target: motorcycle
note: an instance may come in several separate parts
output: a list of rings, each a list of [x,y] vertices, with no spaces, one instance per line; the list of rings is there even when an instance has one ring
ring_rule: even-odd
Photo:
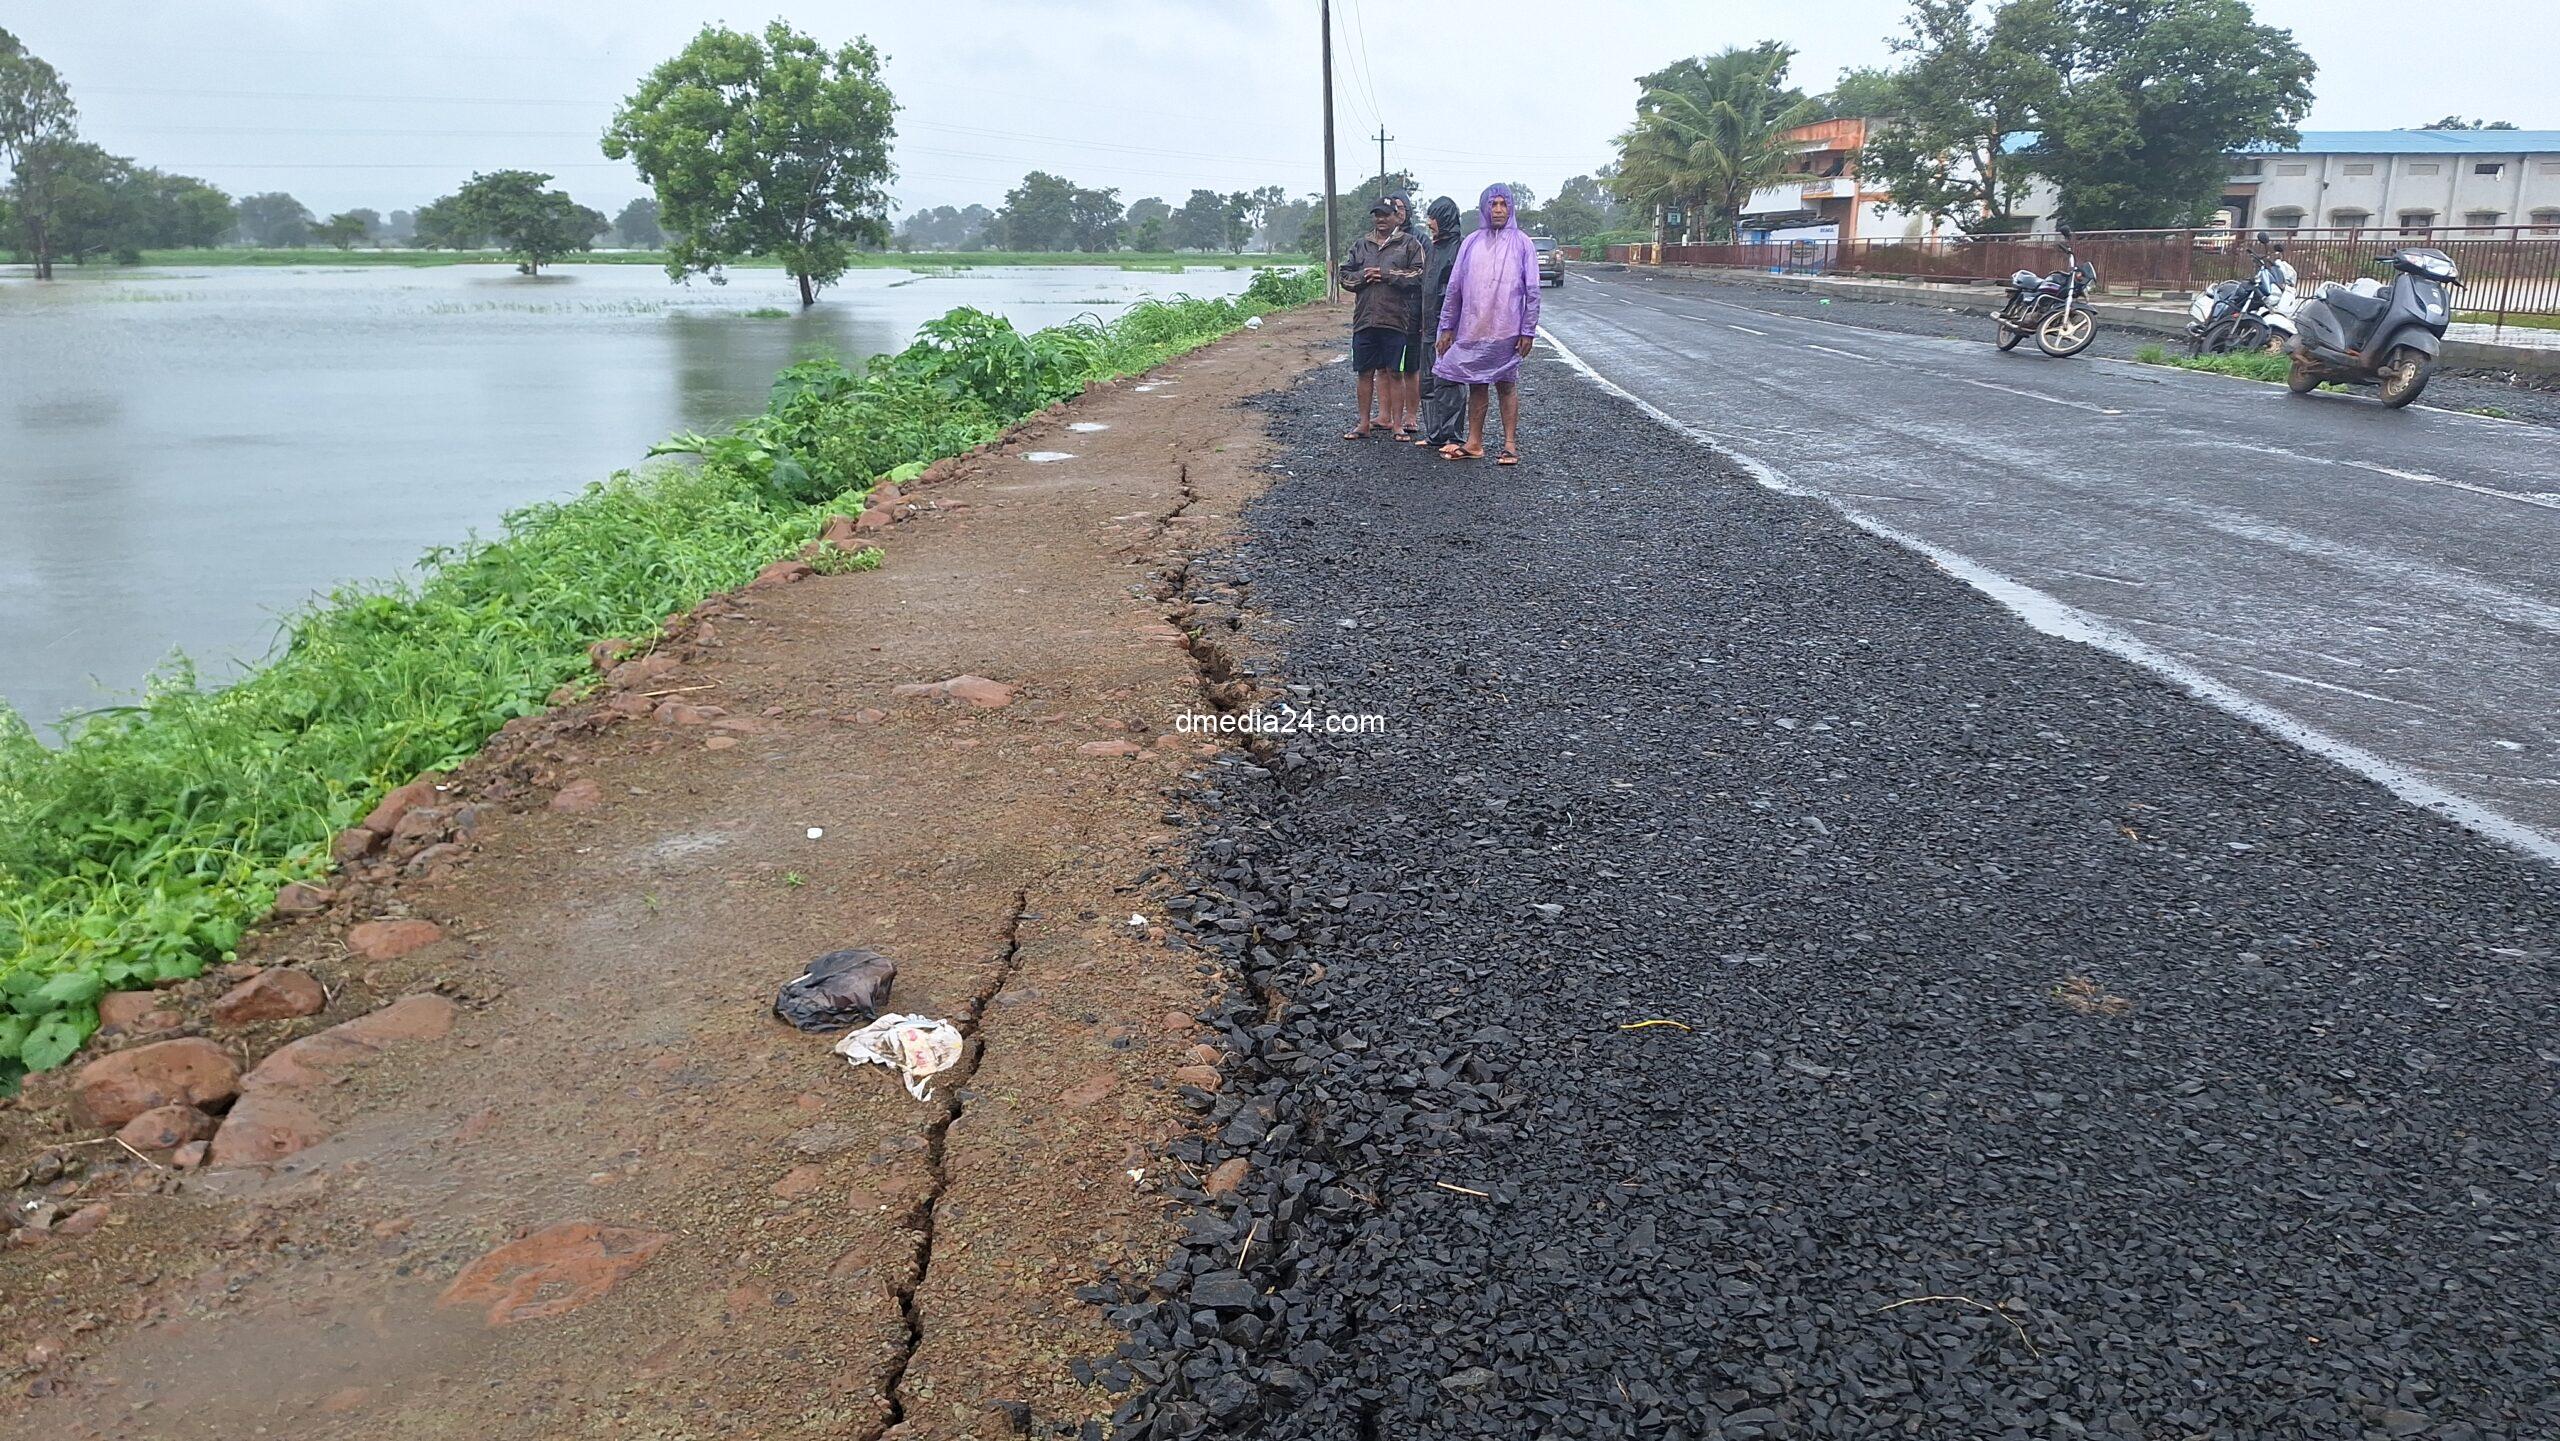
[[[2395,272],[2388,288],[2369,276],[2351,286],[2328,282],[2295,315],[2297,333],[2288,347],[2292,360],[2287,386],[2294,394],[2308,394],[2324,382],[2378,386],[2383,406],[2396,409],[2417,400],[2431,378],[2451,316],[2447,291],[2462,285],[2456,264],[2440,250],[2408,247],[2376,263]]]
[[[2087,307],[2086,298],[2099,284],[2095,266],[2079,260],[2072,248],[2072,231],[2063,227],[2059,232],[2067,267],[2046,276],[2022,269],[2015,272],[2008,283],[2008,300],[1995,317],[1995,345],[2005,353],[2031,333],[2041,349],[2054,358],[2069,358],[2087,349],[2096,336],[2096,315]]]
[[[2294,316],[2301,304],[2295,267],[2282,258],[2285,248],[2261,231],[2248,251],[2255,263],[2251,279],[2223,281],[2198,293],[2192,302],[2187,330],[2191,356],[2266,349],[2271,341],[2286,342],[2297,332]]]

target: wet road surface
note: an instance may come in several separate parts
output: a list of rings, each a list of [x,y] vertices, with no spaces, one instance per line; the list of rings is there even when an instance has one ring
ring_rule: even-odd
[[[1997,594],[2042,626],[2114,649],[2413,798],[2550,858],[2560,849],[2560,441],[2542,427],[2434,410],[2383,411],[2367,394],[2294,397],[2279,387],[2091,357],[2057,362],[2034,351],[1831,323],[1786,313],[1797,297],[1773,297],[1769,309],[1670,280],[1578,273],[1545,301],[1545,329],[1575,359],[1689,431],[1757,464],[1761,479],[1818,494]]]

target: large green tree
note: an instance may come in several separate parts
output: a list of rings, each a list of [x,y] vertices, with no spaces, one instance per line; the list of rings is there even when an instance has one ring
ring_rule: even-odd
[[[2004,230],[2033,180],[2032,167],[2015,150],[2050,110],[2060,91],[2060,78],[2048,55],[2055,43],[2053,10],[2041,4],[2003,4],[1985,19],[1972,0],[1913,0],[1905,34],[1890,41],[1903,63],[1886,75],[1863,74],[1850,87],[1859,108],[1880,111],[1859,161],[1861,176],[1885,184],[1898,207],[1975,232]]]
[[[367,238],[370,228],[365,218],[352,211],[337,213],[312,228],[312,238],[339,250],[347,250]]]
[[[0,164],[9,174],[6,196],[12,244],[31,258],[37,279],[51,279],[58,192],[71,145],[76,141],[76,108],[58,73],[5,29],[0,29]]]
[[[1015,251],[1046,252],[1072,248],[1077,188],[1069,179],[1043,171],[1029,172],[1018,186],[1008,192],[995,220],[1000,245]]]
[[[603,139],[605,155],[632,159],[655,190],[670,243],[669,274],[711,273],[748,254],[775,258],[795,278],[804,306],[846,271],[855,245],[885,245],[895,101],[879,75],[879,54],[859,38],[831,52],[777,19],[759,36],[706,26],[679,55],[656,68],[623,104]]]
[[[664,243],[664,233],[660,223],[658,201],[649,197],[638,197],[627,203],[613,220],[613,230],[620,243],[628,247],[640,249],[656,249]]]
[[[1069,237],[1075,250],[1098,252],[1118,248],[1123,230],[1123,208],[1116,188],[1096,189],[1078,187],[1072,191],[1069,200]]]
[[[564,192],[545,188],[552,176],[524,170],[504,170],[475,176],[458,191],[423,208],[418,218],[422,238],[433,230],[436,243],[464,249],[485,237],[515,258],[520,272],[535,275],[541,266],[589,249],[610,224],[600,212],[577,203]]]
[[[2245,0],[2011,0],[2051,11],[2047,55],[2061,86],[2038,128],[2032,163],[2060,192],[2062,212],[2077,227],[2092,230],[2177,227],[2204,223],[2223,194],[2229,153],[2256,145],[2288,146],[2299,142],[2298,123],[2310,107],[2315,65],[2287,30],[2258,23]]]
[[[1695,212],[1710,240],[1730,239],[1753,192],[1779,181],[1795,157],[1783,133],[1818,116],[1820,107],[1786,82],[1794,50],[1776,41],[1680,61],[1638,81],[1642,88],[1634,124],[1620,135],[1615,189],[1621,198],[1645,208],[1679,205]]]
[[[139,175],[150,191],[147,204],[150,218],[144,243],[154,248],[204,249],[219,246],[230,236],[237,222],[232,201],[221,189],[194,177],[144,170]]]
[[[292,196],[281,192],[268,192],[243,197],[236,206],[240,232],[249,244],[264,248],[281,248],[301,245],[307,241],[314,219],[308,209]]]

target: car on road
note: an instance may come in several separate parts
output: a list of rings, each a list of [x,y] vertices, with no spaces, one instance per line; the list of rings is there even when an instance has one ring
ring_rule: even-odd
[[[1564,278],[1559,243],[1551,236],[1537,235],[1531,237],[1537,253],[1538,273],[1541,286],[1553,285],[1560,287]]]

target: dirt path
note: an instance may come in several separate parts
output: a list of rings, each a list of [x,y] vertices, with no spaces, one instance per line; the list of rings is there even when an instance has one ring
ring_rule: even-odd
[[[431,801],[464,847],[411,860],[422,877],[347,889],[329,913],[264,937],[256,961],[309,968],[333,988],[321,1017],[204,1032],[252,1062],[274,1043],[424,992],[456,1002],[406,1002],[417,1036],[324,1053],[336,1082],[248,1095],[320,1141],[276,1163],[163,1173],[94,1146],[85,1174],[21,1186],[58,1210],[105,1201],[89,1235],[36,1239],[0,1250],[0,1329],[18,1435],[87,1436],[715,1437],[1009,1434],[1019,1405],[1043,1434],[1110,1410],[1069,1368],[1119,1339],[1073,1292],[1111,1267],[1150,1267],[1171,1236],[1145,1167],[1182,1115],[1167,1076],[1202,1059],[1190,1019],[1208,983],[1153,923],[1150,865],[1174,859],[1162,791],[1207,760],[1172,724],[1204,701],[1174,614],[1186,564],[1258,486],[1261,424],[1233,403],[1281,384],[1333,348],[1331,318],[1300,313],[1078,402],[917,494],[879,572],[763,585],[706,608],[660,651],[678,664],[507,736]],[[925,1104],[767,1014],[774,988],[817,953],[869,946],[900,961],[893,1009],[952,1018],[974,1033],[970,1055]],[[18,1162],[65,1138],[57,1082],[3,1116]],[[406,915],[434,922],[442,938],[404,955],[347,953],[349,924]],[[895,692],[967,674],[1019,688],[1005,705]]]

